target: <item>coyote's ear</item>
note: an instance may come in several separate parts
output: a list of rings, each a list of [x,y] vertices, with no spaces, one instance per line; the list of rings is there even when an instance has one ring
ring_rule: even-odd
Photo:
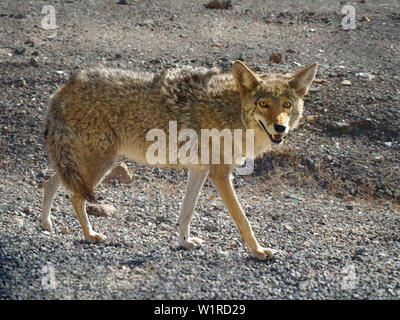
[[[236,61],[233,63],[232,72],[233,76],[237,88],[240,93],[243,94],[247,91],[251,91],[255,89],[260,83],[255,74],[244,64],[240,61]]]
[[[312,64],[308,66],[307,66],[294,74],[288,81],[290,86],[295,89],[297,94],[301,97],[303,97],[307,92],[310,86],[314,79],[316,72],[318,64],[317,62],[316,62]]]

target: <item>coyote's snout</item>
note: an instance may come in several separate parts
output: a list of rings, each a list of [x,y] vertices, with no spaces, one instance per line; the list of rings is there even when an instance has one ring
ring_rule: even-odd
[[[113,69],[89,69],[80,71],[56,91],[50,100],[44,137],[46,149],[57,173],[44,184],[43,207],[41,221],[43,228],[51,230],[50,208],[57,190],[62,182],[72,193],[70,200],[82,227],[85,238],[91,241],[101,241],[105,236],[93,231],[87,216],[85,207],[86,201],[94,201],[93,190],[121,154],[142,163],[149,163],[146,156],[155,143],[146,138],[150,130],[157,129],[167,133],[167,147],[177,143],[180,151],[166,147],[160,150],[165,153],[165,162],[160,162],[156,165],[177,168],[189,168],[189,173],[185,196],[179,218],[179,243],[186,248],[194,248],[203,241],[190,235],[190,224],[200,190],[206,177],[210,176],[236,224],[242,238],[258,258],[263,259],[274,254],[274,250],[262,247],[255,238],[251,227],[236,197],[230,178],[231,173],[235,166],[249,155],[245,152],[251,145],[253,157],[257,157],[272,145],[282,143],[290,131],[298,125],[303,111],[303,99],[316,74],[317,62],[291,75],[275,74],[255,74],[239,60],[233,63],[232,73],[224,73],[216,69],[193,68],[187,67],[166,70],[158,74],[133,72]],[[224,136],[224,142],[214,149],[211,139],[186,139],[190,132],[199,136],[205,130],[230,133],[233,137],[238,131],[252,132],[253,141],[249,141],[246,134],[242,134],[240,139],[230,140]],[[223,162],[227,147],[234,151],[232,163]],[[178,138],[168,135],[169,123],[176,123]],[[182,151],[197,154],[186,161],[176,155]],[[208,157],[198,156],[205,149],[213,151]]]

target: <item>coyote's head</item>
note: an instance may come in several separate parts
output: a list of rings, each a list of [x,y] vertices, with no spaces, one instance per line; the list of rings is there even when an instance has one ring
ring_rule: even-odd
[[[274,74],[255,74],[245,65],[239,61],[235,61],[233,65],[232,71],[236,86],[241,96],[244,117],[250,128],[254,128],[260,126],[265,133],[266,138],[275,144],[281,144],[283,140],[287,135],[289,131],[297,126],[303,111],[303,98],[314,79],[318,65],[316,62],[306,67],[292,75]]]

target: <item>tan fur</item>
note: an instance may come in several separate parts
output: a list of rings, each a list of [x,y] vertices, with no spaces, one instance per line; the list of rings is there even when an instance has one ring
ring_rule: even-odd
[[[146,141],[146,135],[151,129],[158,128],[168,133],[170,121],[177,121],[178,132],[184,129],[194,129],[200,138],[201,129],[228,129],[231,133],[235,129],[247,130],[254,129],[254,156],[258,156],[267,150],[274,138],[276,143],[286,137],[288,131],[298,125],[303,109],[303,98],[315,75],[317,64],[313,64],[293,75],[269,74],[256,74],[238,60],[233,65],[232,74],[213,69],[186,67],[166,70],[158,74],[142,73],[112,69],[89,69],[80,71],[56,91],[50,100],[45,131],[45,144],[49,157],[57,172],[44,186],[42,227],[51,230],[50,208],[56,192],[62,182],[72,193],[71,202],[87,239],[91,241],[101,240],[105,237],[92,230],[85,209],[86,200],[95,201],[93,190],[121,154],[139,162],[147,163],[146,152],[153,141]],[[219,164],[191,164],[173,163],[173,155],[167,150],[167,163],[159,165],[177,168],[189,167],[189,177],[186,193],[179,220],[179,241],[183,247],[193,248],[202,243],[200,239],[191,237],[189,229],[199,191],[208,174],[212,179],[235,222],[243,239],[258,258],[263,259],[273,254],[274,250],[261,247],[255,238],[250,225],[236,197],[230,178],[233,169],[245,156],[246,142],[243,134],[242,143],[242,154],[237,155],[233,164],[224,164],[222,158]],[[198,151],[203,147],[199,140]],[[286,129],[279,133],[275,129]],[[178,142],[178,149],[184,143]]]

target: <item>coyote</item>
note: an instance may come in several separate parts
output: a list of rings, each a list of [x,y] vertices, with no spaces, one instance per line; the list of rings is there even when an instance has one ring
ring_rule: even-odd
[[[231,72],[223,72],[215,67],[211,69],[187,67],[164,70],[158,74],[101,68],[94,68],[79,71],[55,92],[50,99],[44,134],[45,147],[56,172],[44,185],[43,208],[41,219],[42,228],[52,230],[50,211],[55,195],[62,182],[72,193],[70,200],[83,230],[84,237],[90,241],[102,241],[105,237],[101,234],[93,231],[85,209],[86,201],[95,202],[93,190],[121,155],[142,163],[149,163],[145,154],[153,142],[146,139],[147,132],[155,128],[168,132],[169,123],[175,120],[178,130],[190,129],[199,134],[205,129],[253,131],[253,157],[257,157],[273,145],[281,145],[291,129],[297,127],[303,111],[303,98],[316,75],[317,63],[312,64],[293,74],[255,74],[241,61],[234,61]],[[175,158],[166,147],[166,162],[157,164],[161,167],[189,168],[187,187],[179,217],[179,245],[191,249],[203,243],[201,239],[190,236],[190,225],[199,192],[207,176],[211,178],[239,230],[241,237],[256,257],[265,259],[274,255],[276,250],[262,247],[255,238],[249,222],[239,203],[231,182],[231,172],[245,157],[244,150],[248,142],[244,137],[232,163],[216,162],[201,163],[170,161]],[[203,142],[194,147],[200,150],[208,142]],[[177,143],[182,145],[184,140]]]

